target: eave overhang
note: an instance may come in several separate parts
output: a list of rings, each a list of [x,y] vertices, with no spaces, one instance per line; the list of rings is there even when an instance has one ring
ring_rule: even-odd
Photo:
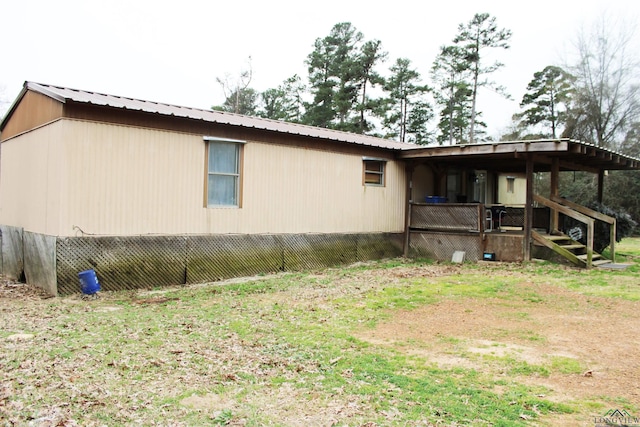
[[[418,163],[427,163],[456,168],[466,168],[481,169],[516,173],[525,171],[527,158],[533,157],[536,172],[549,171],[555,159],[559,162],[560,170],[571,171],[583,171],[598,172],[604,170],[640,170],[640,159],[590,144],[570,139],[549,139],[551,140],[517,141],[473,144],[435,147],[428,147],[404,150],[398,153],[398,158]]]

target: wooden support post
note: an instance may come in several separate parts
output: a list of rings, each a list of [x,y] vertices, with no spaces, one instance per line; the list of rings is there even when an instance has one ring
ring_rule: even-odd
[[[554,196],[559,196],[559,160],[556,156],[552,160],[551,172],[550,187],[550,199],[554,201]],[[558,232],[559,228],[559,213],[556,209],[551,209],[550,214],[550,233]]]
[[[486,238],[485,234],[486,222],[486,207],[483,203],[479,203],[477,212],[478,216],[478,231],[479,229],[478,237],[479,239],[478,244],[481,249],[482,247],[482,252],[484,252],[486,245],[485,238]]]
[[[615,263],[615,253],[616,231],[616,222],[614,217],[613,224],[609,224],[610,234],[610,246],[609,244],[611,260]],[[604,182],[605,171],[601,169],[598,171],[597,194],[597,200],[599,204],[603,204]]]
[[[604,170],[600,169],[598,172],[597,193],[597,199],[598,203],[602,204],[603,200],[604,180]]]
[[[523,259],[526,261],[531,261],[531,243],[533,219],[533,186],[534,164],[533,156],[529,152],[526,159],[526,198],[524,223]]]
[[[594,241],[594,230],[595,232],[594,223],[595,221],[592,219],[590,219],[587,225],[587,255],[586,268],[588,269],[592,268],[593,255]]]
[[[611,260],[614,264],[615,262],[615,254],[616,232],[616,228],[617,222],[615,218],[614,218],[613,222],[614,223],[609,225],[610,229],[610,252]]]
[[[405,257],[409,257],[410,239],[411,213],[412,205],[412,185],[414,165],[410,162],[407,162],[405,166],[406,192],[406,200],[405,207],[406,205],[405,220],[405,229],[404,244],[403,253]]]

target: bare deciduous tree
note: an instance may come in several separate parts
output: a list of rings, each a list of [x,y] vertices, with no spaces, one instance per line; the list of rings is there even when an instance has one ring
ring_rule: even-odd
[[[253,74],[252,69],[251,58],[249,55],[248,62],[248,69],[241,71],[237,78],[233,79],[227,74],[224,78],[217,77],[216,81],[222,88],[225,100],[221,110],[232,112],[238,114],[251,114],[255,108],[255,102],[257,95],[254,90],[249,89]]]
[[[617,141],[622,140],[625,134],[640,118],[640,65],[631,44],[633,39],[633,28],[620,20],[613,19],[604,13],[595,24],[579,33],[575,42],[575,46],[578,57],[576,63],[569,68],[576,79],[576,92],[575,101],[563,136],[586,140],[604,147],[617,148]]]

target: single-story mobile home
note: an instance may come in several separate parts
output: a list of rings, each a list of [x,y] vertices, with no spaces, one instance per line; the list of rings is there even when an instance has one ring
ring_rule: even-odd
[[[550,228],[561,204],[555,193],[549,199],[535,200],[529,185],[523,190],[517,184],[537,170],[549,170],[555,177],[560,170],[589,170],[599,174],[608,169],[639,169],[639,160],[570,139],[443,147],[424,147],[372,137],[216,111],[195,109],[30,82],[26,83],[0,125],[0,223],[3,273],[41,286],[53,295],[78,292],[78,272],[94,268],[104,290],[214,281],[233,276],[327,266],[370,259],[413,254],[449,259],[453,251],[466,247],[467,259],[480,259],[487,250],[506,260],[527,259],[537,226]],[[517,198],[524,191],[524,204],[518,212],[507,212]],[[533,211],[547,216],[533,227]]]

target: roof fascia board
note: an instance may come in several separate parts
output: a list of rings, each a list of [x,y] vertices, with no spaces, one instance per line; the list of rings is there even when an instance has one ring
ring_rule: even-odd
[[[16,98],[7,111],[2,120],[0,123],[0,132],[4,129],[9,119],[13,114],[18,105],[26,93],[27,91],[26,84],[25,84]]]
[[[569,141],[563,140],[552,140],[554,141],[518,142],[504,142],[489,144],[472,144],[432,148],[424,148],[407,150],[400,153],[399,158],[403,159],[418,158],[423,157],[464,156],[485,155],[496,154],[550,152],[567,151],[569,145]]]
[[[62,103],[66,103],[67,100],[68,99],[48,89],[37,83],[31,82],[25,82],[26,88],[42,94],[54,99]]]

